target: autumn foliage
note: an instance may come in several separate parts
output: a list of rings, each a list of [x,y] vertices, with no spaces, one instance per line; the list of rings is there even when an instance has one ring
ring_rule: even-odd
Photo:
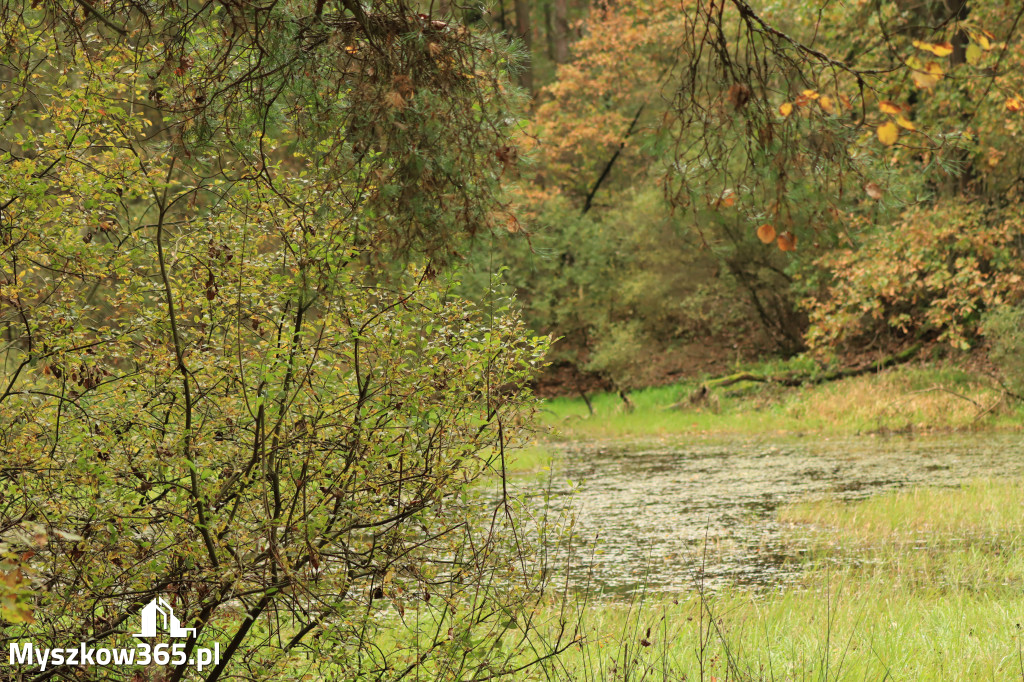
[[[839,249],[820,258],[816,264],[830,275],[827,284],[806,302],[812,325],[807,338],[816,348],[829,347],[844,349],[885,348],[905,341],[936,340],[960,349],[968,349],[977,333],[983,312],[1003,304],[1019,304],[1024,298],[1024,277],[1020,267],[1021,237],[1024,232],[1024,219],[1018,206],[1002,210],[963,201],[947,201],[936,206],[908,210],[892,228],[872,230],[857,248]]]

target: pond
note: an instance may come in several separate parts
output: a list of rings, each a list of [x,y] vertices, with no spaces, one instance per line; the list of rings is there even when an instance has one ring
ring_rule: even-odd
[[[623,595],[642,589],[663,592],[692,591],[698,582],[710,590],[728,585],[770,589],[791,583],[801,575],[801,555],[808,549],[779,523],[775,512],[779,505],[814,498],[854,499],[915,485],[950,486],[986,477],[1024,474],[1024,439],[1020,435],[985,436],[808,438],[781,441],[741,440],[650,446],[611,444],[565,445],[564,461],[548,480],[526,484],[526,493],[535,505],[547,494],[552,510],[575,509],[578,519],[575,557],[569,561],[572,581],[599,593]]]

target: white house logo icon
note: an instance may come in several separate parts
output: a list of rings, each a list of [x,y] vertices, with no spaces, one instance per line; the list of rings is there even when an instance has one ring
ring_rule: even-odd
[[[163,598],[156,597],[142,609],[142,632],[132,635],[136,637],[153,637],[157,636],[158,618],[162,620],[161,629],[166,630],[170,637],[187,637],[196,635],[196,628],[182,628],[179,619],[175,616],[171,607]]]

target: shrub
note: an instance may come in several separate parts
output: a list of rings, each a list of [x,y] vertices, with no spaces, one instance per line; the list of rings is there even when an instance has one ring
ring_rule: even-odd
[[[1019,397],[1024,395],[1024,307],[1004,305],[992,310],[982,318],[982,331],[989,343],[989,356],[1004,376],[1004,387]]]
[[[977,336],[982,313],[996,305],[1019,301],[1024,293],[1019,262],[1023,221],[1019,216],[1019,207],[996,209],[954,200],[908,210],[896,228],[886,227],[871,233],[859,247],[832,252],[816,262],[831,277],[805,303],[812,324],[807,337],[811,347],[849,350],[890,346],[909,339],[939,340],[959,349],[968,349]]]

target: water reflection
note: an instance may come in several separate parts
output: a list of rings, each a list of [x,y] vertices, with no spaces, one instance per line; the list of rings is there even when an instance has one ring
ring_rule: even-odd
[[[550,491],[552,508],[562,510],[572,504],[579,517],[579,552],[593,557],[592,576],[584,561],[574,562],[573,577],[578,584],[588,581],[601,592],[628,593],[646,581],[647,589],[669,592],[691,590],[698,579],[711,589],[727,584],[776,588],[798,578],[800,554],[806,551],[777,521],[774,512],[780,504],[824,496],[848,500],[914,485],[953,486],[976,478],[1024,474],[1024,440],[1019,436],[989,436],[977,437],[806,439],[771,444],[756,440],[647,447],[615,445],[567,445],[564,467],[557,470],[554,480],[526,485],[534,504],[542,502],[541,487]]]

